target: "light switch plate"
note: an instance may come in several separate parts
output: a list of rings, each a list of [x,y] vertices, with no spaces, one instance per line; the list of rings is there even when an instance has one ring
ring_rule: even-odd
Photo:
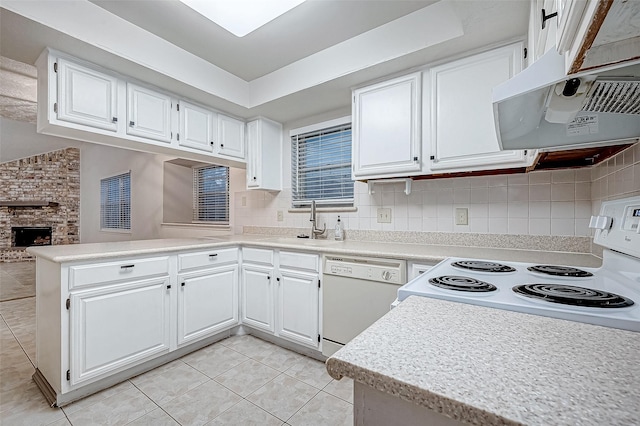
[[[277,213],[277,220],[278,222],[282,222],[283,220],[283,212],[282,210],[278,210]]]
[[[391,223],[391,209],[389,208],[378,208],[377,211],[377,222],[380,223]]]
[[[455,211],[455,221],[456,225],[468,225],[468,208],[456,208]]]

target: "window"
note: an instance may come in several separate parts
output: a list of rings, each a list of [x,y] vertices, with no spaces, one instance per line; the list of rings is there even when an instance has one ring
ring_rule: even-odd
[[[193,169],[194,212],[193,221],[215,222],[221,224],[229,224],[229,171],[228,167],[220,166],[208,166]]]
[[[319,205],[330,206],[352,206],[354,195],[354,183],[351,177],[351,124],[348,123],[292,135],[292,201],[293,207],[308,206],[312,200],[316,200]]]
[[[101,180],[101,229],[106,230],[131,230],[131,199],[130,194],[131,190],[130,177],[130,172],[129,172],[106,178]]]

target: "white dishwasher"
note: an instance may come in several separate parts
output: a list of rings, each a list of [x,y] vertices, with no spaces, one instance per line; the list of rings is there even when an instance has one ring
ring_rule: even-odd
[[[398,288],[406,283],[406,262],[402,260],[377,258],[359,257],[325,256],[323,272],[323,338],[322,353],[326,356],[330,356],[372,324],[390,310],[391,303],[396,299]]]

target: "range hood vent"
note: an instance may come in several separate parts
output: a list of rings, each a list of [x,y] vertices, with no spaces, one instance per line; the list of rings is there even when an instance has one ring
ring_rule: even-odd
[[[596,80],[591,89],[591,94],[587,96],[586,102],[581,111],[603,113],[636,114],[640,114],[640,81],[611,80]]]
[[[570,75],[565,74],[564,56],[551,49],[537,61],[509,80],[495,87],[493,91],[493,106],[497,137],[502,150],[537,149],[543,151],[551,151],[633,143],[638,142],[640,133],[640,60],[610,66]]]

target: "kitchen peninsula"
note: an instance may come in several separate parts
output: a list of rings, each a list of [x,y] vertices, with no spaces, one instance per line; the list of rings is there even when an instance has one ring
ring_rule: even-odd
[[[327,360],[327,370],[334,379],[354,378],[354,416],[356,425],[417,424],[455,425],[460,424],[491,425],[620,425],[637,424],[640,408],[640,392],[635,379],[640,376],[640,333],[429,298],[411,296]]]

